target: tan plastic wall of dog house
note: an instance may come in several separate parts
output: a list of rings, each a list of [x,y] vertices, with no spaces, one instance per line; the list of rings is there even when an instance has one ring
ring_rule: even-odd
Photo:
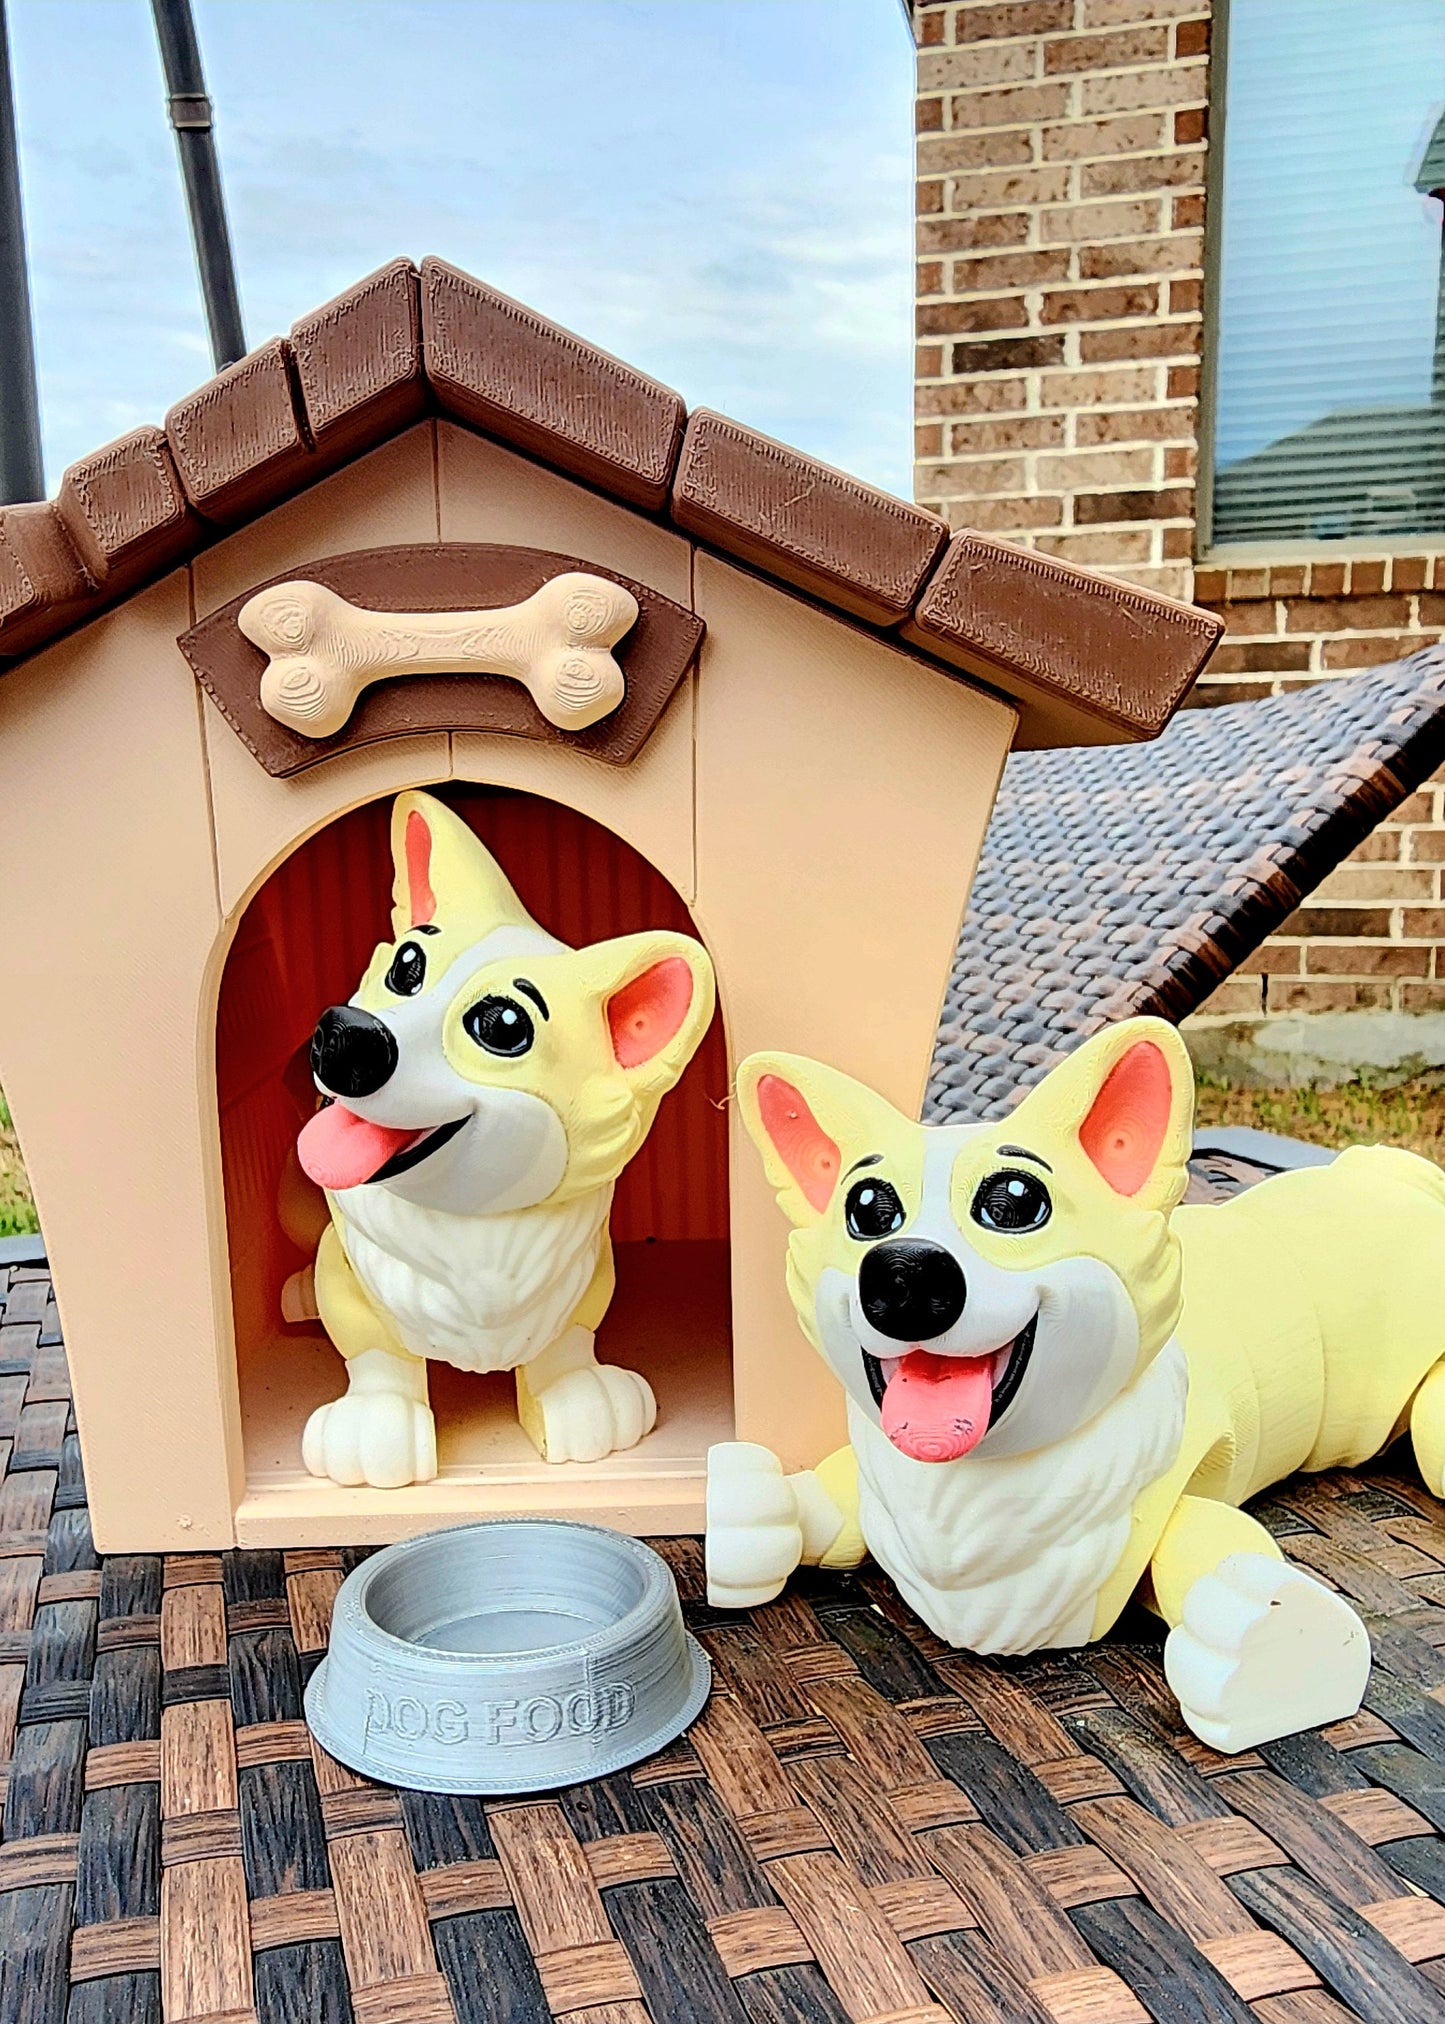
[[[869,1081],[902,1106],[919,1104],[961,912],[1016,719],[1011,707],[526,458],[444,422],[426,421],[229,536],[159,583],[11,670],[0,684],[0,925],[8,971],[0,1001],[0,1066],[34,1183],[66,1332],[97,1544],[112,1551],[377,1540],[454,1519],[522,1508],[560,1511],[649,1533],[701,1526],[704,1443],[734,1430],[806,1464],[843,1437],[838,1389],[799,1334],[783,1286],[785,1227],[735,1119],[730,1160],[734,1415],[700,1430],[695,1452],[649,1462],[647,1445],[594,1466],[532,1471],[499,1484],[451,1478],[399,1492],[342,1490],[298,1473],[284,1484],[249,1484],[232,1321],[214,1065],[216,997],[225,954],[251,894],[303,839],[363,801],[450,779],[532,791],[578,808],[636,847],[682,895],[716,961],[731,1059],[764,1045],[816,1054]],[[342,551],[442,539],[541,546],[618,570],[699,613],[708,625],[696,673],[683,681],[642,752],[624,767],[546,744],[482,733],[423,735],[337,755],[288,780],[266,774],[199,690],[175,637],[263,579]]]

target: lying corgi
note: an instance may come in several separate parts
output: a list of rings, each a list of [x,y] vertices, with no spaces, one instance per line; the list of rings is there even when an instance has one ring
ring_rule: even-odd
[[[1194,1079],[1184,1044],[1170,1025],[1142,1018],[1107,1029],[1052,1072],[1000,1123],[923,1128],[848,1077],[797,1056],[753,1055],[738,1071],[741,1111],[791,1223],[787,1280],[803,1329],[845,1386],[851,1445],[813,1471],[787,1476],[766,1448],[726,1443],[709,1456],[707,1565],[713,1604],[745,1607],[776,1595],[795,1565],[852,1566],[869,1550],[936,1635],[980,1653],[1015,1653],[1100,1639],[1137,1588],[1170,1626],[1164,1666],[1187,1723],[1204,1742],[1231,1752],[1355,1713],[1369,1673],[1368,1636],[1346,1601],[1285,1562],[1267,1531],[1238,1505],[1292,1472],[1361,1463],[1409,1426],[1421,1474],[1436,1497],[1445,1483],[1445,1172],[1400,1149],[1348,1149],[1330,1165],[1279,1175],[1224,1205],[1179,1208],[1191,1145]]]
[[[670,931],[644,932],[573,951],[530,920],[496,861],[462,820],[428,794],[400,795],[393,810],[394,941],[379,946],[353,1000],[322,1012],[310,1050],[321,1105],[298,1139],[300,1167],[325,1190],[331,1218],[315,1259],[314,1288],[287,1283],[286,1317],[317,1313],[348,1366],[346,1395],[311,1414],[302,1439],[305,1467],[340,1484],[396,1487],[433,1478],[438,1467],[426,1361],[436,1357],[470,1372],[516,1371],[519,1418],[543,1458],[553,1462],[594,1460],[642,1439],[657,1417],[652,1389],[638,1373],[596,1361],[593,1339],[615,1287],[607,1221],[615,1182],[705,1034],[716,1001],[711,963],[699,943]]]

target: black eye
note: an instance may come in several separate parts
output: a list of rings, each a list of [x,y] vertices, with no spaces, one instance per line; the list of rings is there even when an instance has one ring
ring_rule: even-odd
[[[1042,1181],[1029,1174],[1005,1171],[987,1177],[976,1192],[971,1209],[973,1220],[985,1228],[1008,1233],[1037,1229],[1047,1223],[1051,1214],[1051,1199]]]
[[[902,1229],[905,1219],[903,1205],[897,1193],[889,1183],[875,1178],[856,1182],[847,1195],[845,1206],[845,1222],[850,1236],[863,1241],[881,1238]]]
[[[417,944],[408,940],[398,948],[385,978],[386,987],[393,993],[400,996],[414,996],[422,988],[426,971],[425,951]]]
[[[529,1013],[512,999],[498,995],[489,995],[482,998],[463,1015],[462,1024],[470,1038],[489,1052],[504,1057],[515,1057],[526,1053],[534,1044],[535,1028]]]

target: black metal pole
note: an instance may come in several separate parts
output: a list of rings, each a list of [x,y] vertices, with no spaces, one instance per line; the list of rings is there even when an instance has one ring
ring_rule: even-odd
[[[4,1],[0,0],[0,505],[44,499],[45,494],[31,308],[20,177],[18,141]]]
[[[169,119],[175,134],[214,361],[218,370],[242,357],[246,350],[236,277],[214,137],[211,101],[207,95],[190,0],[151,0],[166,81]]]

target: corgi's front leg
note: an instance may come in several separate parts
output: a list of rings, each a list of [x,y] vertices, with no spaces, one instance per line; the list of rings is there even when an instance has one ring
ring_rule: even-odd
[[[520,1423],[544,1460],[555,1463],[594,1461],[637,1444],[655,1425],[657,1410],[652,1388],[640,1374],[619,1366],[597,1362],[592,1329],[574,1323],[558,1340],[515,1372]]]
[[[1150,1565],[1157,1606],[1172,1626],[1164,1651],[1164,1671],[1190,1730],[1214,1749],[1230,1755],[1291,1734],[1348,1718],[1359,1710],[1370,1670],[1370,1644],[1364,1625],[1346,1600],[1282,1558],[1271,1537],[1248,1514],[1206,1499],[1185,1496],[1175,1508]]]
[[[717,1608],[749,1608],[774,1599],[800,1564],[851,1568],[865,1556],[857,1519],[856,1462],[851,1449],[842,1449],[816,1469],[785,1475],[778,1457],[758,1443],[730,1442],[713,1445],[707,1456],[705,1557],[708,1601]]]
[[[428,1400],[426,1361],[409,1354],[385,1320],[370,1303],[350,1267],[333,1226],[324,1233],[316,1259],[314,1279],[315,1306],[331,1340],[347,1361],[348,1390],[342,1397],[314,1410],[303,1433],[302,1454],[307,1471],[346,1487],[396,1488],[431,1480],[438,1473],[434,1421]]]

